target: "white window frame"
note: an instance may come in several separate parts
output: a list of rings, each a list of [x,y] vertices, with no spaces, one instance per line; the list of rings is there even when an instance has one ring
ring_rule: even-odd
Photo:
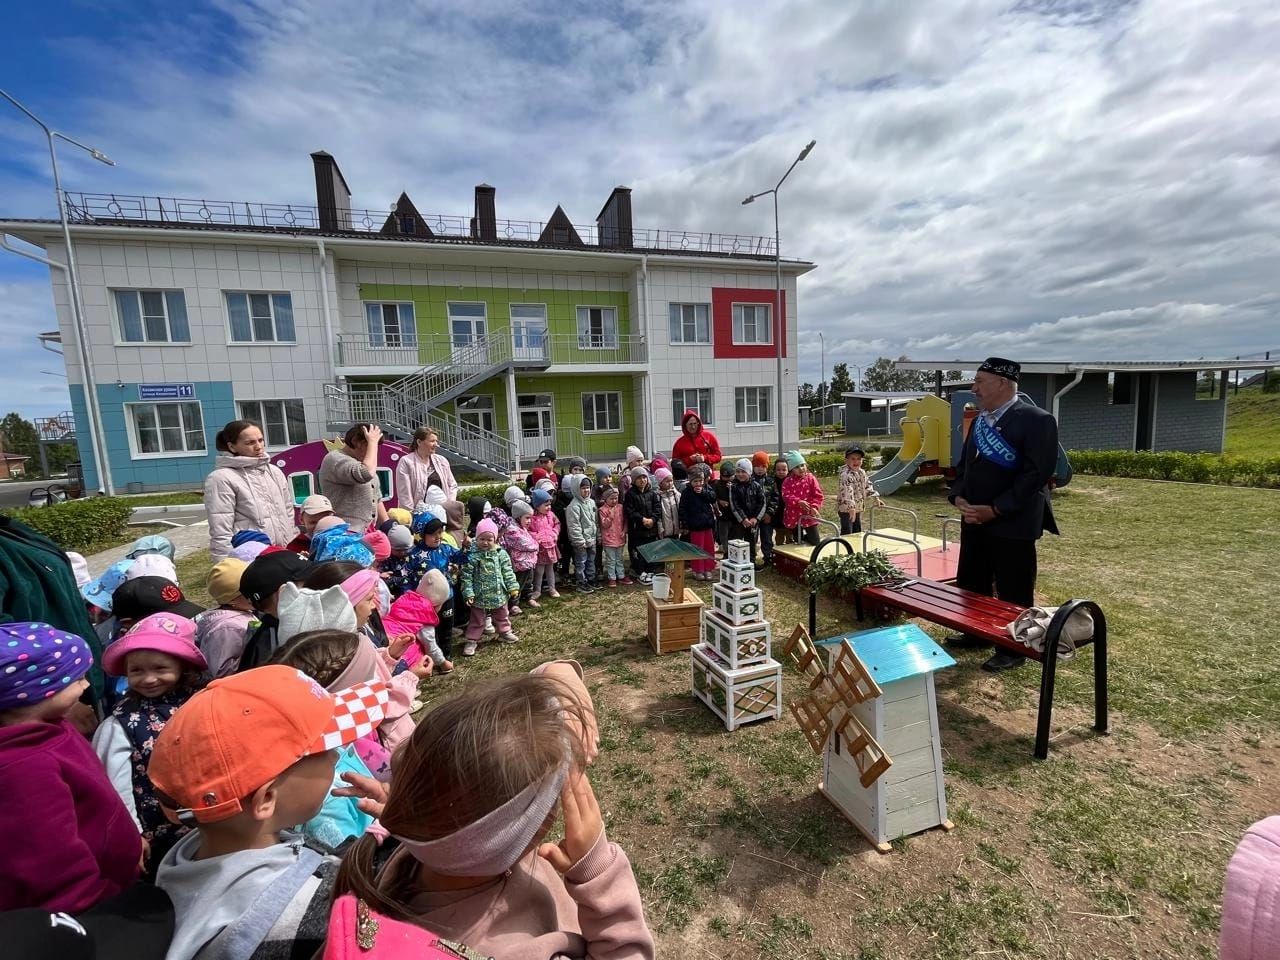
[[[313,495],[316,491],[316,475],[307,471],[299,471],[286,475],[286,480],[289,486],[290,491],[293,495],[295,507],[300,507],[302,503],[308,496]],[[307,486],[307,491],[300,499],[295,489],[295,480],[298,478],[305,478]]]
[[[575,306],[578,346],[579,350],[618,350],[620,338],[618,331],[618,307],[611,305],[586,304]],[[591,331],[591,311],[599,311],[601,324],[598,338]],[[608,317],[612,318],[612,332],[610,335]]]
[[[761,394],[762,391],[767,414],[774,414],[772,393],[774,389],[770,386],[743,386],[734,388],[734,408],[735,426],[758,426],[774,424],[776,420],[772,416],[760,417]],[[748,398],[748,391],[754,392],[754,404]],[[755,407],[755,419],[750,418],[751,406]],[[743,413],[743,417],[739,418],[740,403]]]
[[[223,290],[223,301],[227,319],[227,342],[229,346],[251,346],[265,344],[283,344],[292,345],[297,343],[297,319],[292,307],[292,295],[290,291],[274,290]],[[234,296],[245,296],[248,313],[251,337],[247,340],[235,339],[232,326],[231,305],[230,298]],[[261,296],[266,298],[269,311],[268,319],[271,325],[271,339],[258,339],[252,300],[253,296]],[[288,297],[292,316],[293,336],[290,340],[280,338],[277,326],[276,297]]]
[[[292,398],[258,398],[237,400],[236,405],[241,419],[252,420],[261,426],[268,449],[282,450],[305,443],[308,441],[304,399],[294,397]],[[285,443],[273,443],[268,434],[268,427],[264,404],[280,404],[281,422],[285,431]],[[302,413],[302,439],[294,440],[289,435],[289,421],[284,404],[297,404]],[[259,410],[257,416],[246,408],[246,404],[258,406]]]
[[[127,434],[132,458],[143,460],[157,459],[202,458],[208,454],[208,439],[206,435],[202,405],[199,400],[170,401],[154,401],[131,402],[123,404]],[[143,452],[135,412],[140,408],[152,408],[156,425],[157,439],[160,439],[159,416],[159,407],[195,407],[200,419],[199,431],[203,447],[194,450],[187,446],[188,439],[187,434],[193,431],[181,409],[179,411],[184,449],[180,451]]]
[[[668,334],[671,345],[711,345],[712,339],[711,304],[694,302],[673,302],[669,302]],[[691,339],[685,337],[686,326],[690,323],[693,325],[694,333]],[[699,323],[703,324],[705,329],[705,339],[699,339],[697,334]],[[675,314],[678,309],[681,315],[678,321]],[[692,311],[692,319],[687,315],[686,311]],[[675,336],[675,331],[678,327],[680,336]]]
[[[768,346],[773,344],[773,327],[772,304],[766,303],[740,303],[734,302],[732,306],[731,337],[733,345],[752,346]],[[758,314],[762,309],[765,313],[765,330],[767,334],[767,339],[745,339],[745,322],[744,311],[747,307],[753,311],[753,328],[758,338],[760,327]]]
[[[704,426],[714,426],[714,405],[715,397],[713,388],[702,387],[694,388],[675,388],[672,392],[672,401],[673,417],[677,418],[673,424],[674,431],[678,433],[682,430],[681,420],[683,419],[684,411],[688,409],[695,409],[702,421]],[[705,391],[707,395],[707,409],[703,408],[700,403],[688,404],[687,393],[691,391],[696,392]],[[675,397],[678,392],[681,396],[682,400],[678,411],[676,410]]]
[[[412,301],[394,300],[371,300],[362,302],[365,317],[364,328],[371,349],[383,349],[416,348],[418,341],[416,323],[416,307]],[[398,333],[396,334],[394,343],[390,342],[386,330],[385,308],[389,306],[396,307]],[[371,326],[370,307],[377,307],[379,315],[377,319],[382,328],[381,335],[375,335]],[[404,327],[403,308],[408,308],[409,316],[407,336]],[[374,342],[381,338],[381,344]]]
[[[493,394],[465,394],[455,398],[454,411],[460,422],[472,428],[491,433],[497,433],[496,400]],[[469,415],[475,415],[479,422],[474,422],[469,419],[464,419]],[[480,401],[464,408],[463,404],[468,401]],[[485,426],[486,413],[488,416],[489,426]]]
[[[623,422],[621,396],[620,391],[585,391],[580,396],[580,404],[583,415],[583,434],[601,434],[620,433],[623,429]],[[608,426],[608,397],[614,397],[616,401],[617,426]],[[598,424],[602,411],[606,425],[602,427],[595,425],[588,428],[586,414],[586,404],[591,397],[593,424]],[[600,404],[603,397],[603,411]]]
[[[185,290],[181,288],[124,287],[120,288],[109,288],[111,310],[114,315],[113,334],[115,346],[138,347],[167,345],[174,346],[188,346],[192,344],[190,325],[190,312],[186,309]],[[147,339],[146,334],[146,323],[142,303],[142,294],[149,293],[160,294],[166,334],[166,339]],[[124,318],[120,310],[118,297],[123,294],[133,294],[137,299],[144,337],[142,340],[127,340],[124,335]],[[176,294],[182,297],[184,310],[187,314],[187,340],[174,340],[169,305],[169,294]]]

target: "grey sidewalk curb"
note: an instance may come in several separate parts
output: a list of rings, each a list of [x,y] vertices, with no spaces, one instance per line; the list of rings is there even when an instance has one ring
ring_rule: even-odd
[[[133,508],[132,516],[139,517],[162,516],[166,514],[190,514],[204,511],[203,503],[196,503],[188,504],[177,504],[157,506],[142,506]]]

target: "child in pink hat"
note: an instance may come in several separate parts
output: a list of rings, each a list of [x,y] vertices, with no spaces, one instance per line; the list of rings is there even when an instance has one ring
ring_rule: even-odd
[[[105,722],[96,730],[92,745],[105,766],[112,783],[143,838],[147,874],[152,877],[164,854],[188,831],[165,817],[147,774],[153,744],[175,710],[203,686],[208,663],[196,644],[197,627],[195,621],[169,613],[156,613],[142,619],[104,651],[102,663],[105,673],[126,678],[128,689]]]

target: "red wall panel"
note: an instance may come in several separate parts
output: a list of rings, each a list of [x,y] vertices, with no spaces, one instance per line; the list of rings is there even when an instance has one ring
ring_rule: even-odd
[[[746,358],[772,358],[777,356],[775,344],[755,345],[739,345],[733,343],[732,306],[736,303],[765,304],[775,305],[775,291],[771,289],[749,288],[712,288],[713,357],[731,359]],[[783,356],[786,356],[787,333],[784,290],[780,321]]]

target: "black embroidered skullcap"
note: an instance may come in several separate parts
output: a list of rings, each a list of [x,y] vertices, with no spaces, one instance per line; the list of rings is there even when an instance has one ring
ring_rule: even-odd
[[[1020,365],[1014,361],[997,357],[989,357],[979,366],[979,372],[988,372],[1015,381],[1019,380]]]

